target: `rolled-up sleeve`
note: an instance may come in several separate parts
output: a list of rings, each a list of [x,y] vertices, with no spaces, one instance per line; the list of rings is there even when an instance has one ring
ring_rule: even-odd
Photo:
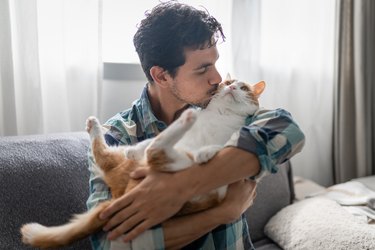
[[[271,110],[259,109],[254,115],[247,118],[246,125],[241,128],[239,132],[234,135],[231,139],[231,143],[228,143],[227,146],[235,146],[242,149],[257,155],[261,166],[261,170],[260,174],[266,171],[273,173],[278,171],[277,165],[286,161],[302,150],[305,142],[305,138],[304,134],[293,119],[290,113],[282,109]]]

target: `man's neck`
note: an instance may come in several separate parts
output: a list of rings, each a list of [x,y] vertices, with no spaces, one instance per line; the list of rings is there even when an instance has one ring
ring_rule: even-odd
[[[185,110],[188,105],[176,99],[170,92],[160,88],[154,84],[148,83],[148,94],[153,112],[158,119],[164,122],[168,125],[172,123],[176,118],[178,118],[182,111]]]

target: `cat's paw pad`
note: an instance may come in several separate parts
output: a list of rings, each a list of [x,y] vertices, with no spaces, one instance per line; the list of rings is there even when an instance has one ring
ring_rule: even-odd
[[[97,118],[93,116],[89,116],[91,117],[87,118],[86,123],[86,128],[85,128],[88,133],[90,133],[90,132],[93,127],[97,122]]]
[[[86,121],[86,130],[90,135],[95,129],[95,131],[100,130],[100,124],[99,120],[95,117],[94,116],[90,116]]]
[[[197,115],[196,113],[197,111],[193,109],[189,109],[185,111],[184,111],[181,116],[181,120],[183,125],[187,125],[188,126],[192,124],[196,121]]]

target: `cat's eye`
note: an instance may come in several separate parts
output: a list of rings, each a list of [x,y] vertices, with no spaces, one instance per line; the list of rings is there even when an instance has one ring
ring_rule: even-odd
[[[230,85],[233,83],[229,81],[225,81],[225,85],[229,86]]]
[[[240,89],[244,91],[248,91],[250,89],[246,86],[242,86]]]

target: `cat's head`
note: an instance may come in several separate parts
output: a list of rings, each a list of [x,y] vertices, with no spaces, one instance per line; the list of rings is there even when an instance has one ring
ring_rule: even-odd
[[[232,79],[228,75],[225,81],[219,84],[218,90],[209,105],[214,106],[220,109],[226,109],[241,114],[252,114],[259,108],[259,104],[258,99],[261,94],[264,90],[266,82],[262,81],[252,85],[244,82]]]

